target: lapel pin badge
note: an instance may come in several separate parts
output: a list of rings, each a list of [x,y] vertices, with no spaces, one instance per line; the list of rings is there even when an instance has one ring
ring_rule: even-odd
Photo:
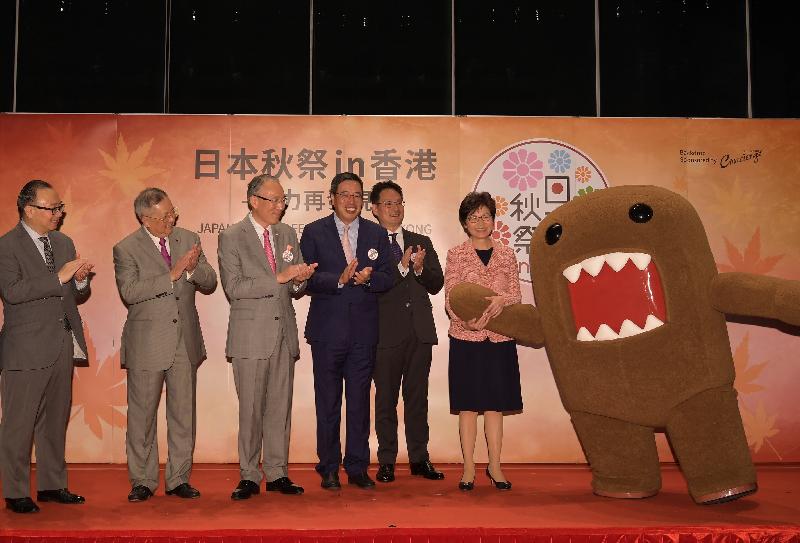
[[[374,248],[370,248],[367,254],[367,255],[370,260],[374,261],[378,258],[379,254],[377,250]]]

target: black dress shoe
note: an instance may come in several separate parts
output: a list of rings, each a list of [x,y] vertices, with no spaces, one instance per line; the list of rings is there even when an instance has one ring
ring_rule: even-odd
[[[415,462],[410,463],[410,470],[412,475],[418,475],[431,480],[441,480],[445,477],[443,473],[436,470],[432,463],[428,460],[423,462],[413,463]]]
[[[278,491],[283,494],[292,495],[299,495],[304,493],[303,487],[293,484],[291,480],[287,477],[282,477],[271,482],[267,482],[266,487],[266,491]]]
[[[376,479],[381,482],[386,483],[392,482],[395,480],[394,469],[394,464],[380,464],[379,468],[376,474]]]
[[[165,491],[167,495],[174,495],[181,498],[186,499],[195,499],[200,497],[200,492],[196,489],[187,483],[183,483],[170,490]]]
[[[474,489],[474,481],[464,482],[466,481],[460,481],[458,485],[458,488],[463,491],[470,491]]]
[[[338,472],[332,472],[330,473],[325,473],[321,474],[322,481],[320,486],[324,489],[329,490],[340,490],[341,486],[338,474]]]
[[[62,489],[38,491],[37,494],[37,501],[42,502],[55,502],[65,504],[81,504],[85,503],[85,497],[72,493],[68,489],[64,488]]]
[[[512,486],[511,481],[496,481],[491,475],[487,466],[486,471],[486,475],[495,486],[498,490],[510,490]]]
[[[6,498],[5,500],[7,509],[9,509],[13,512],[23,514],[39,512],[39,508],[35,502],[29,497],[25,497],[23,498]]]
[[[348,484],[357,486],[363,489],[370,489],[374,487],[375,483],[369,476],[366,471],[355,475],[348,474]]]
[[[253,495],[259,494],[260,490],[259,484],[249,480],[241,480],[231,495],[231,500],[242,500],[249,499]]]
[[[128,496],[128,502],[141,502],[146,500],[153,496],[153,492],[147,487],[143,485],[135,485],[132,489]]]

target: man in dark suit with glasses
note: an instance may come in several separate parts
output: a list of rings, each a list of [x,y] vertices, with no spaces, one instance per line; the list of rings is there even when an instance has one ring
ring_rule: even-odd
[[[444,474],[436,470],[429,458],[428,389],[433,345],[438,344],[430,297],[442,289],[444,282],[443,272],[436,252],[429,237],[402,228],[405,206],[401,186],[391,181],[375,183],[371,191],[372,212],[388,233],[398,283],[390,290],[379,295],[379,339],[373,378],[376,386],[375,407],[375,425],[378,442],[378,481],[389,483],[395,480],[395,465],[398,452],[398,429],[397,406],[399,394],[402,386],[405,434],[411,474],[434,480],[444,479]]]
[[[85,499],[67,490],[67,473],[64,455],[67,424],[71,408],[73,365],[74,359],[86,359],[87,349],[76,299],[88,295],[88,277],[93,265],[77,255],[72,240],[58,231],[65,207],[58,194],[47,181],[32,180],[23,187],[16,201],[20,222],[0,239],[0,297],[3,303],[4,321],[0,337],[0,393],[2,397],[2,422],[0,426],[0,470],[6,507],[16,513],[33,513],[40,510],[30,496],[30,460],[32,443],[36,446],[38,501],[81,505]]]

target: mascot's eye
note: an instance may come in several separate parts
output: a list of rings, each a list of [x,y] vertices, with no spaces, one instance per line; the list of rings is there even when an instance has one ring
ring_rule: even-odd
[[[545,237],[547,244],[552,245],[558,242],[562,234],[562,226],[557,223],[550,225],[545,233]]]
[[[642,203],[637,203],[632,206],[629,211],[629,216],[631,220],[637,223],[645,223],[649,221],[653,216],[653,209],[649,205]]]

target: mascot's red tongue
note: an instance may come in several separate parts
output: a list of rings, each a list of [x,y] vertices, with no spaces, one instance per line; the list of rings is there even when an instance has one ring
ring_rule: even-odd
[[[575,327],[576,338],[580,341],[601,341],[627,337],[651,330],[666,322],[666,311],[660,275],[649,255],[642,253],[610,253],[589,258],[564,270],[563,274],[567,278]]]

